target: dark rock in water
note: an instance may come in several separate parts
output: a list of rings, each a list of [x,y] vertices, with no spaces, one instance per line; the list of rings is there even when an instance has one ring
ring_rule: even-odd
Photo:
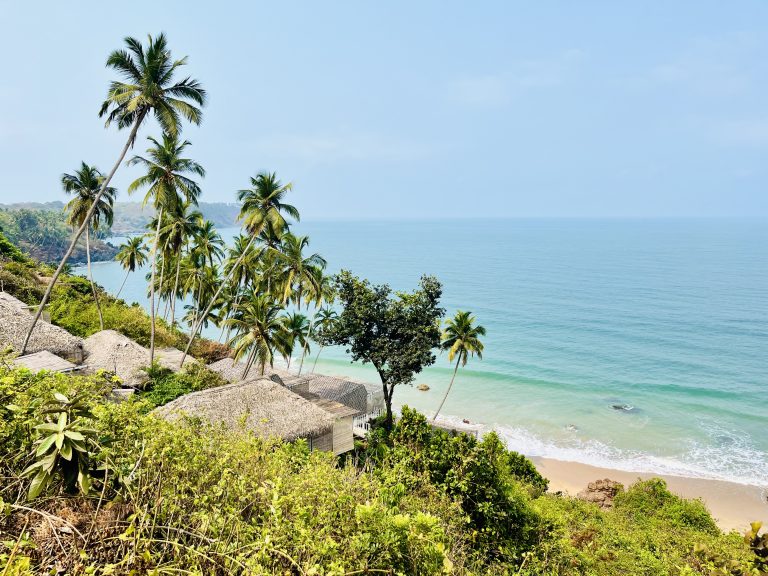
[[[592,502],[598,505],[603,509],[607,509],[612,507],[615,496],[624,489],[621,483],[607,479],[602,479],[588,484],[587,488],[577,494],[577,498],[588,502]]]
[[[471,424],[470,420],[466,419],[464,419],[461,421],[465,424]]]
[[[629,412],[634,410],[634,407],[630,405],[626,404],[611,404],[613,405],[611,407],[615,410],[621,411],[625,411]]]
[[[571,432],[576,432],[578,431],[578,427],[577,426],[572,424],[568,424],[565,429]]]

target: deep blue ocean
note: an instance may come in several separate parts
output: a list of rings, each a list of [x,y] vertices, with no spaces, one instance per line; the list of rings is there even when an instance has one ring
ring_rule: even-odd
[[[768,222],[762,220],[590,220],[526,219],[437,221],[309,222],[296,225],[295,232],[311,236],[310,248],[327,258],[331,273],[343,268],[396,289],[412,289],[424,273],[436,275],[444,284],[443,303],[450,315],[457,309],[472,311],[487,330],[483,360],[473,359],[460,372],[442,413],[495,428],[512,448],[532,456],[543,456],[623,469],[715,478],[759,485],[768,485]],[[416,383],[429,383],[428,393],[405,386],[395,392],[395,403],[412,405],[428,413],[436,409],[453,371],[444,355],[417,378]],[[342,349],[325,349],[316,371],[378,381],[372,368],[350,364]],[[115,262],[94,265],[95,279],[114,293],[125,275]],[[144,273],[131,276],[122,296],[146,304]],[[207,334],[219,338],[214,328]]]

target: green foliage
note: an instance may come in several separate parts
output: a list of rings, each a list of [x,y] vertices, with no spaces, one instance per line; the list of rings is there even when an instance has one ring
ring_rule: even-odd
[[[22,472],[22,476],[32,476],[27,498],[33,500],[46,488],[57,473],[63,478],[65,490],[69,493],[74,493],[78,486],[85,495],[89,492],[94,471],[92,467],[98,446],[95,430],[86,426],[85,421],[93,417],[85,401],[87,395],[81,395],[69,398],[63,394],[56,392],[54,396],[55,401],[44,406],[45,421],[34,426],[34,430],[43,434],[36,440],[33,455],[36,460]]]
[[[155,363],[147,369],[149,379],[141,396],[153,407],[163,405],[183,395],[193,392],[224,385],[228,383],[220,375],[197,363],[187,364],[181,372],[176,373]]]
[[[377,573],[407,574],[638,575],[754,575],[756,554],[762,549],[755,532],[747,543],[739,534],[721,535],[701,513],[700,504],[681,501],[656,480],[631,487],[610,512],[574,499],[541,494],[543,480],[519,455],[508,452],[493,434],[480,441],[465,435],[453,435],[431,428],[422,415],[407,409],[390,435],[375,431],[359,467],[351,457],[343,466],[328,453],[310,452],[306,442],[263,441],[244,431],[228,430],[192,419],[172,424],[155,418],[146,397],[115,404],[104,401],[111,384],[102,378],[7,369],[0,363],[0,472],[7,481],[0,489],[0,523],[0,564],[9,574],[42,573],[55,564],[62,573],[324,574]],[[29,492],[30,478],[20,478],[35,441],[44,440],[35,426],[45,419],[58,423],[58,416],[46,413],[58,394],[78,399],[94,416],[86,422],[102,445],[98,463],[108,463],[109,480],[99,477],[99,498],[77,496],[50,498],[66,485],[59,474],[27,508],[40,511],[31,515],[13,505]],[[215,378],[197,367],[174,378],[189,388],[216,385]],[[88,540],[60,531],[53,537],[46,518],[69,518]],[[170,374],[156,368],[150,370],[156,388]]]
[[[372,285],[366,280],[362,280],[343,270],[334,279],[334,288],[344,309],[334,323],[322,333],[322,343],[346,346],[354,361],[373,364],[381,378],[387,411],[386,427],[392,427],[392,398],[395,386],[412,383],[415,375],[435,361],[434,349],[440,345],[440,332],[439,323],[445,311],[438,305],[443,288],[436,278],[429,276],[422,277],[419,288],[410,293],[401,292],[393,295],[389,285]]]

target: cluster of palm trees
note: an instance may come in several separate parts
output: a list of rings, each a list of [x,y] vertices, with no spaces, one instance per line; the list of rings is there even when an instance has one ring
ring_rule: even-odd
[[[332,285],[325,273],[326,261],[318,254],[308,255],[309,238],[292,234],[290,225],[301,218],[297,209],[284,201],[293,185],[281,183],[274,173],[262,172],[251,178],[249,187],[239,191],[241,231],[228,248],[215,228],[197,209],[201,188],[196,179],[206,176],[202,166],[185,155],[190,142],[181,138],[183,120],[199,125],[207,94],[198,81],[188,77],[174,82],[175,73],[186,64],[186,58],[173,60],[164,35],[149,36],[146,45],[134,38],[125,38],[125,48],[111,52],[105,64],[123,78],[112,82],[98,115],[106,118],[106,124],[131,131],[114,165],[106,175],[84,161],[74,173],[62,175],[62,188],[74,198],[67,204],[68,220],[74,231],[71,243],[50,281],[22,346],[22,355],[58,279],[84,233],[89,276],[102,330],[105,324],[90,266],[90,233],[112,224],[116,190],[109,185],[147,119],[154,116],[162,132],[161,138],[149,137],[150,146],[144,155],[134,155],[125,164],[142,167],[145,173],[129,185],[128,192],[144,191],[144,205],[151,205],[155,212],[147,234],[128,239],[116,256],[128,275],[149,262],[148,287],[151,320],[150,363],[154,360],[156,323],[164,302],[163,318],[173,327],[178,326],[177,304],[184,303],[183,321],[191,328],[182,364],[199,330],[213,322],[234,351],[236,359],[244,359],[243,378],[257,364],[262,372],[282,355],[290,368],[292,358],[300,351],[299,374],[310,351],[310,341],[323,342],[318,336],[335,322]],[[465,365],[470,354],[482,357],[484,328],[475,325],[470,313],[460,312],[447,323],[442,347],[456,363],[447,398],[460,364]]]

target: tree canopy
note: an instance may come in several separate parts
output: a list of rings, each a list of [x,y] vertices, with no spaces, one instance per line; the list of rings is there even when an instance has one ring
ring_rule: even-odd
[[[374,285],[343,270],[334,279],[334,286],[343,309],[334,324],[323,333],[323,344],[345,345],[354,362],[372,363],[381,378],[387,411],[386,426],[391,428],[392,418],[392,398],[395,386],[412,383],[416,374],[435,362],[434,350],[440,345],[440,322],[445,310],[439,305],[442,289],[440,282],[433,276],[422,276],[417,289],[411,292],[394,292],[388,284]]]

